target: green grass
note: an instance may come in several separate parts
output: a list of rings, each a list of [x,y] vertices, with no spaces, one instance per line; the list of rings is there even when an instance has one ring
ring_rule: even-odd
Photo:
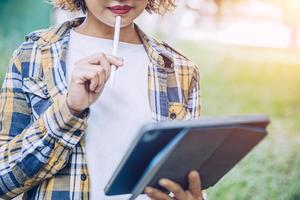
[[[216,185],[208,190],[209,199],[228,200],[267,200],[272,199],[293,200],[300,199],[300,157],[299,155],[300,143],[300,63],[299,50],[291,50],[265,49],[245,47],[228,46],[210,43],[198,43],[186,41],[177,44],[178,49],[199,65],[202,79],[201,83],[202,87],[202,113],[207,116],[263,113],[270,117],[271,123],[268,129],[270,133],[265,139]]]

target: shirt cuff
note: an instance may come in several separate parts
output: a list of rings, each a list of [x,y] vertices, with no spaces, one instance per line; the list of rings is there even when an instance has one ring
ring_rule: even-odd
[[[45,113],[44,120],[47,132],[53,137],[55,138],[65,146],[69,148],[74,148],[81,138],[84,132],[87,127],[87,119],[89,115],[89,108],[84,111],[78,117],[72,114],[69,109],[67,103],[66,98],[66,94],[57,98]]]

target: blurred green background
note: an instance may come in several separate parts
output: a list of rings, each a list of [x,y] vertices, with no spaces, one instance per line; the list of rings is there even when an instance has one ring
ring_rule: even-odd
[[[24,36],[34,30],[45,28],[49,26],[51,22],[51,5],[42,0],[0,0],[0,73],[0,79],[2,84],[3,76],[7,69],[8,62],[13,51],[15,49],[24,41]]]
[[[264,141],[258,146],[214,187],[208,190],[209,199],[216,200],[268,200],[272,199],[289,200],[300,200],[300,158],[299,154],[300,144],[300,49],[284,49],[249,47],[190,41],[180,41],[174,46],[199,65],[202,79],[201,83],[202,89],[202,107],[203,115],[235,115],[240,114],[263,113],[268,115],[272,122],[268,129],[270,133]],[[51,23],[51,6],[39,0],[0,0],[0,78],[2,83],[3,77],[7,69],[9,59],[13,50],[22,42],[24,35],[34,30],[48,27]]]
[[[192,41],[185,41],[177,45],[184,52],[200,66],[202,81],[202,97],[203,115],[227,115],[265,113],[271,118],[271,124],[268,129],[270,133],[266,138],[214,187],[208,190],[208,194],[209,199],[218,200],[268,200],[272,199],[281,200],[300,200],[300,158],[299,154],[300,142],[300,50],[241,47],[208,43],[196,44]]]

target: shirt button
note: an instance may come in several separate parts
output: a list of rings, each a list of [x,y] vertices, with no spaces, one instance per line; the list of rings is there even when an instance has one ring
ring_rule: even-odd
[[[43,94],[46,95],[48,95],[49,94],[47,89],[45,87],[43,90]]]
[[[39,37],[38,36],[34,36],[33,35],[32,40],[35,41],[39,40]]]
[[[84,181],[87,179],[87,175],[85,174],[81,174],[81,180]]]
[[[177,117],[176,113],[171,113],[170,116],[171,119],[173,120]]]

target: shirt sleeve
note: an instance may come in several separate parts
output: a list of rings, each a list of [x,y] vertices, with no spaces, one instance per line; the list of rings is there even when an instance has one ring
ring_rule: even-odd
[[[60,96],[38,119],[33,122],[31,109],[29,104],[27,103],[25,94],[22,89],[22,66],[16,50],[12,58],[1,89],[0,96],[0,198],[6,199],[10,199],[28,190],[46,179],[51,177],[66,165],[72,150],[80,140],[87,125],[87,115],[81,118],[72,115],[67,106],[66,101],[66,95]]]
[[[193,67],[193,71],[192,75],[189,89],[188,102],[188,109],[190,114],[190,118],[193,119],[197,119],[200,117],[201,113],[201,100],[200,81],[200,75],[198,66],[194,65]]]

